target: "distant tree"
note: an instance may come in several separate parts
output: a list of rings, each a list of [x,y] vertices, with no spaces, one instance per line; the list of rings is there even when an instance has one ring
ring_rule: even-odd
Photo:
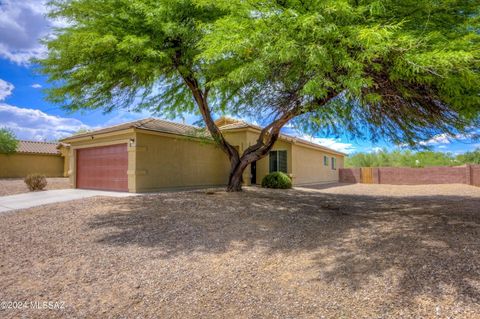
[[[458,162],[465,164],[480,164],[480,148],[477,148],[476,150],[462,154],[458,155],[457,158]]]
[[[18,142],[13,131],[7,128],[0,128],[0,153],[6,154],[10,154],[15,152],[17,148]]]
[[[369,153],[359,153],[353,154],[346,159],[345,167],[419,167],[442,166],[449,166],[462,164],[450,153],[428,151],[413,152],[409,150],[396,150],[389,152],[385,150]]]
[[[227,191],[241,191],[242,173],[249,164],[267,155],[279,136],[281,128],[290,121],[305,132],[347,132],[353,135],[376,139],[381,136],[397,143],[405,142],[411,145],[440,133],[455,134],[474,124],[478,119],[480,99],[480,36],[478,0],[326,0],[322,1],[206,0],[54,0],[50,2],[52,16],[70,22],[46,40],[49,56],[38,61],[42,70],[56,85],[48,91],[50,100],[62,104],[69,110],[88,109],[145,108],[171,116],[196,110],[202,117],[211,136],[230,159],[231,167]],[[254,117],[265,125],[256,142],[241,153],[226,140],[214,121],[214,115],[220,113]]]
[[[418,166],[426,167],[431,166],[447,166],[458,165],[461,163],[456,162],[454,156],[450,153],[427,151],[422,151],[415,154],[415,159],[418,160]]]

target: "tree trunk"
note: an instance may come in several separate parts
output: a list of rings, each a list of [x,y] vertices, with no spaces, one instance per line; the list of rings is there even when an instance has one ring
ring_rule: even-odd
[[[230,174],[228,183],[226,191],[229,192],[237,192],[242,191],[242,187],[243,179],[242,177],[243,171],[237,170],[239,171],[231,172]]]
[[[248,165],[249,164],[245,159],[241,160],[236,163],[232,162],[227,188],[227,192],[237,192],[242,191],[243,175],[243,173],[245,169]]]
[[[274,134],[271,135],[267,143],[264,143],[261,141],[262,137],[259,138],[256,145],[253,145],[246,149],[243,154],[240,158],[236,157],[231,157],[231,166],[227,188],[227,192],[235,192],[242,191],[243,175],[244,170],[248,167],[248,165],[262,158],[268,154],[271,149],[278,138],[279,134],[279,129],[277,129]]]
[[[235,159],[231,160],[231,166],[227,188],[227,192],[235,192],[242,191],[243,173],[248,166],[252,163],[264,157],[269,152],[277,138],[278,137],[274,137],[268,144],[256,149],[247,149],[242,156],[242,157],[236,160]]]

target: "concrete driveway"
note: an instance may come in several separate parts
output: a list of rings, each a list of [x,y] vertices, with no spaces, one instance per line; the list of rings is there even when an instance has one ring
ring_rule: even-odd
[[[19,209],[23,209],[42,205],[79,199],[97,196],[124,197],[135,196],[138,194],[136,194],[121,192],[99,191],[95,190],[69,189],[61,189],[59,190],[55,190],[32,192],[15,195],[5,196],[0,197],[0,213]]]

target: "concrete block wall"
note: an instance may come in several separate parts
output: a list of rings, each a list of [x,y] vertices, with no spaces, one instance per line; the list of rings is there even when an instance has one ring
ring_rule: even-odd
[[[480,187],[480,165],[467,165],[468,169],[469,181],[470,183],[468,184]]]
[[[339,182],[344,183],[360,183],[361,181],[360,176],[361,178],[360,168],[342,168],[340,169],[339,170]]]
[[[378,169],[379,175],[379,184],[415,185],[424,184],[449,184],[453,183],[462,184],[466,184],[466,167],[440,167],[418,168],[395,168],[391,167]]]
[[[411,185],[434,184],[452,184],[456,183],[480,186],[480,165],[463,165],[465,166],[447,167],[410,168],[388,167],[372,168],[373,184]],[[362,169],[358,168],[346,168],[339,171],[339,181],[346,183],[362,183]]]

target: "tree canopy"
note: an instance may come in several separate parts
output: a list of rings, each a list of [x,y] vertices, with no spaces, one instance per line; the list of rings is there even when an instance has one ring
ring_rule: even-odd
[[[239,177],[247,165],[268,153],[284,125],[291,120],[299,128],[309,133],[334,132],[375,139],[384,137],[396,143],[415,143],[439,133],[458,134],[477,124],[480,107],[480,24],[480,6],[477,0],[275,0],[54,0],[50,2],[51,17],[63,19],[69,23],[45,41],[48,48],[48,57],[38,60],[41,72],[48,74],[54,85],[49,91],[49,99],[71,110],[100,108],[108,112],[117,108],[146,109],[164,116],[178,116],[185,112],[197,112],[201,115],[211,135],[230,158],[233,176],[239,186]],[[213,120],[214,116],[223,113],[253,117],[265,125],[256,144],[250,146],[241,154],[227,142]]]
[[[347,132],[372,138],[385,136],[395,143],[406,142],[412,144],[441,132],[461,130],[477,119],[480,108],[479,86],[480,30],[479,26],[480,6],[479,1],[414,1],[410,0],[356,1],[341,0],[323,1],[230,1],[205,0],[201,3],[217,4],[230,13],[216,20],[210,31],[202,41],[203,47],[202,57],[221,65],[228,72],[218,81],[226,87],[244,84],[240,101],[245,104],[239,113],[256,112],[261,105],[268,109],[300,106],[302,116],[297,117],[297,125],[314,133],[330,129],[336,132]]]
[[[17,148],[18,142],[16,138],[14,133],[10,130],[6,128],[0,128],[0,153],[6,154],[10,154],[15,152]]]

